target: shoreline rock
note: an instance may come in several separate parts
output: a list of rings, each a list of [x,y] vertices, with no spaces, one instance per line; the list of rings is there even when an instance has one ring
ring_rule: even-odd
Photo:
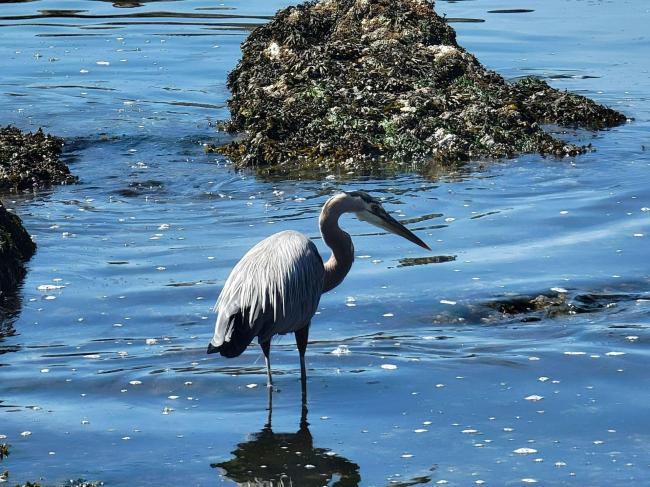
[[[34,190],[52,185],[75,182],[77,178],[71,174],[68,168],[59,158],[63,145],[63,140],[45,133],[40,129],[34,133],[26,133],[13,126],[0,127],[0,193]],[[26,272],[24,265],[34,254],[36,246],[23,226],[20,218],[8,211],[0,200],[0,305],[15,292]]]
[[[54,184],[63,184],[75,182],[77,178],[71,174],[68,168],[59,158],[63,145],[63,139],[45,133],[39,128],[35,133],[26,133],[13,126],[0,127],[0,192],[31,190],[47,187]]]
[[[626,116],[581,96],[552,88],[544,81],[529,77],[510,84],[498,74],[483,67],[476,58],[457,44],[455,31],[434,10],[434,3],[423,0],[320,0],[280,10],[269,23],[254,30],[242,45],[242,59],[229,76],[231,120],[221,126],[223,130],[244,136],[228,144],[207,148],[228,156],[237,167],[255,167],[264,174],[283,173],[298,170],[328,170],[369,171],[415,163],[451,166],[471,160],[504,158],[526,153],[573,157],[590,149],[557,139],[542,129],[544,123],[597,130],[625,123]]]

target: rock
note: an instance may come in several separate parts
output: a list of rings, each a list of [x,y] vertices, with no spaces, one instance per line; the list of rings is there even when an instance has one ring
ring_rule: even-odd
[[[8,126],[0,129],[0,192],[30,190],[46,187],[53,184],[75,182],[77,177],[72,176],[67,166],[59,160],[63,144],[62,139],[46,134],[40,129],[34,133],[25,133],[14,127]],[[0,201],[0,301],[4,301],[7,296],[12,295],[25,272],[23,264],[34,254],[36,246],[23,226],[20,218],[8,211]]]
[[[425,0],[322,0],[280,10],[268,24],[256,28],[242,45],[242,59],[229,76],[231,120],[221,125],[223,129],[243,136],[231,143],[208,147],[229,157],[238,167],[254,166],[263,173],[288,173],[296,170],[341,169],[359,171],[388,168],[414,162],[447,167],[472,159],[491,159],[535,152],[559,156],[576,155],[589,149],[556,139],[540,127],[546,123],[598,129],[625,123],[625,116],[581,96],[557,90],[537,78],[526,78],[512,84],[496,73],[483,67],[476,58],[457,44],[454,30],[434,11],[433,3]]]
[[[25,273],[24,264],[34,254],[36,247],[26,230],[25,230],[19,217],[9,212],[0,201],[0,302],[9,294],[13,292]]]
[[[8,126],[0,129],[0,191],[8,191],[31,190],[56,184],[75,182],[77,177],[72,176],[67,166],[59,160],[64,140],[44,133],[41,129],[34,133],[25,133],[14,127]]]

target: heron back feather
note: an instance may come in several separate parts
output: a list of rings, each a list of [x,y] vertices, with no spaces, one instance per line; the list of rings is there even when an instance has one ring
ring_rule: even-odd
[[[222,290],[215,306],[218,316],[213,341],[213,345],[218,347],[231,340],[234,335],[251,337],[248,343],[257,335],[260,343],[267,341],[275,334],[284,334],[301,328],[307,324],[316,311],[323,288],[324,273],[323,262],[313,242],[299,232],[291,231],[283,231],[264,239],[247,252],[232,270]],[[234,331],[234,327],[242,327],[246,330]],[[238,314],[241,319],[233,319]]]

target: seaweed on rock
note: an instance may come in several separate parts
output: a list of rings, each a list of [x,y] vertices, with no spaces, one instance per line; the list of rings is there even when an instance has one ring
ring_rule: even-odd
[[[525,78],[513,84],[482,66],[475,57],[457,44],[454,30],[434,10],[433,2],[422,0],[320,0],[280,10],[269,23],[254,30],[242,46],[243,58],[229,76],[231,120],[222,125],[227,131],[244,135],[229,144],[209,147],[227,156],[238,166],[255,166],[267,173],[292,171],[296,169],[327,169],[366,170],[392,164],[403,162],[435,162],[449,166],[469,159],[510,157],[527,152],[560,156],[581,154],[588,148],[561,141],[543,130],[541,123],[600,129],[624,123],[625,116],[579,95],[557,90],[537,78]]]

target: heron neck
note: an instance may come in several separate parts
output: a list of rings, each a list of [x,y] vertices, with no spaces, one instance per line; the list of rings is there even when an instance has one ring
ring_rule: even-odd
[[[348,210],[343,204],[328,204],[323,207],[320,218],[320,226],[321,234],[325,243],[332,250],[332,254],[324,265],[325,272],[323,292],[327,292],[340,284],[350,270],[354,259],[354,249],[350,235],[341,229],[338,224],[339,217]]]

